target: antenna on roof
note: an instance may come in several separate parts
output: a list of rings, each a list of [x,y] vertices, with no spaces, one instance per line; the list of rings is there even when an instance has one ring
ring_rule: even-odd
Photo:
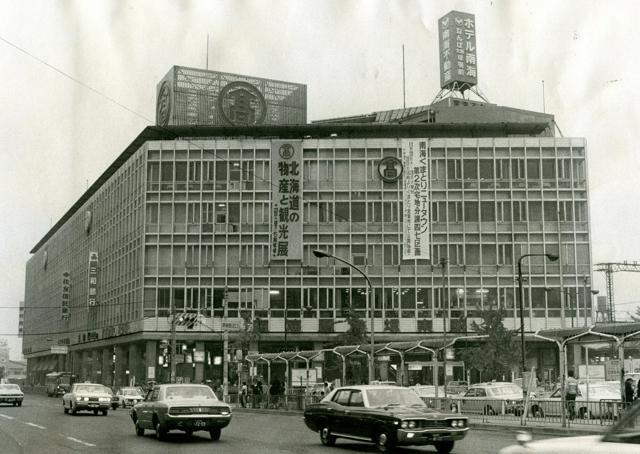
[[[543,109],[543,113],[546,113],[545,107],[546,109],[545,102],[545,89],[544,80],[542,80],[542,99]]]
[[[209,52],[209,34],[207,34],[206,52],[206,69],[208,70]]]
[[[405,75],[405,59],[404,44],[402,44],[402,66],[403,86],[403,108],[406,108],[406,96]]]

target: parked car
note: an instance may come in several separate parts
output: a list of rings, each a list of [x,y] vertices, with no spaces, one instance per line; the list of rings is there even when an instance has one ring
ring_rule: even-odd
[[[618,416],[618,407],[621,402],[620,395],[620,383],[617,381],[609,381],[605,382],[599,382],[589,383],[588,388],[586,383],[578,383],[578,393],[575,404],[576,415],[580,418],[602,417],[611,418]],[[530,415],[534,417],[555,416],[561,416],[562,412],[562,392],[561,388],[557,388],[549,397],[542,399],[535,399],[530,402]]]
[[[319,433],[322,445],[333,446],[338,438],[375,443],[379,452],[388,452],[400,445],[434,445],[439,453],[449,453],[453,448],[455,442],[464,438],[468,430],[467,418],[459,415],[444,413],[428,408],[412,389],[397,386],[381,385],[342,386],[334,390],[318,403],[307,406],[304,415],[304,421],[308,428]]]
[[[116,410],[120,405],[118,397],[116,395],[111,387],[106,386],[106,388],[110,395],[111,400],[110,404],[112,410]]]
[[[517,437],[518,444],[501,449],[498,454],[609,454],[613,453],[640,454],[640,445],[638,441],[640,437],[640,403],[635,403],[604,435],[552,438],[533,442],[531,435],[527,433],[520,433]]]
[[[454,395],[461,394],[465,393],[468,389],[468,384],[466,381],[452,380],[447,383],[447,395]]]
[[[138,403],[131,409],[130,414],[137,436],[143,436],[146,429],[154,430],[156,437],[160,440],[164,439],[170,430],[180,430],[190,435],[197,431],[208,431],[212,440],[219,440],[222,428],[226,427],[231,421],[231,408],[226,404],[218,400],[215,394],[209,386],[194,384],[165,384],[154,386],[142,402]]]
[[[517,416],[521,415],[524,408],[523,399],[523,389],[511,382],[489,382],[485,383],[472,384],[469,388],[459,399],[455,399],[452,403],[452,411],[459,412],[479,413],[492,415],[495,414],[513,414]]]
[[[15,384],[5,383],[7,384],[0,384],[0,403],[8,403],[14,406],[21,406],[23,401],[24,395],[19,385]]]
[[[96,415],[100,412],[106,416],[111,405],[111,397],[110,390],[104,385],[92,383],[77,383],[72,385],[70,392],[64,394],[62,398],[64,413],[70,413],[74,415],[79,411],[92,411]]]
[[[116,398],[120,407],[124,408],[135,405],[143,400],[142,391],[139,387],[123,387],[118,390],[115,395]]]

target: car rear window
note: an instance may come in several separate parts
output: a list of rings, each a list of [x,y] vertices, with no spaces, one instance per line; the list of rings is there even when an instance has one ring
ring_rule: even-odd
[[[168,399],[207,399],[218,400],[209,386],[168,386],[165,391],[165,398]]]

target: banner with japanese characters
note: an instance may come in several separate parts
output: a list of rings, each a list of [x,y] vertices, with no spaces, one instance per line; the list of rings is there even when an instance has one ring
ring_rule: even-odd
[[[430,221],[431,217],[430,208],[429,160],[428,139],[403,139],[402,144],[403,190],[403,259],[430,259]]]
[[[476,38],[475,15],[456,11],[452,11],[438,20],[439,27],[440,76],[441,88],[450,87],[453,83],[458,82],[458,89],[465,89],[477,84],[477,71]]]
[[[67,320],[69,317],[70,286],[71,284],[70,272],[66,271],[62,273],[62,284],[61,307],[61,316],[63,320]]]
[[[302,140],[273,140],[271,148],[271,182],[272,186],[271,201],[271,260],[278,260],[291,259],[302,260],[302,179],[303,175],[302,168]]]
[[[89,255],[88,282],[88,306],[92,307],[97,305],[97,285],[98,263],[98,252],[90,252]]]

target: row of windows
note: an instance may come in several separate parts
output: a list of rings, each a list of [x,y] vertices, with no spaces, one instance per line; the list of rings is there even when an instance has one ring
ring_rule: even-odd
[[[225,287],[209,288],[197,287],[181,288],[162,287],[144,289],[144,317],[166,316],[170,314],[172,304],[177,312],[197,312],[207,316],[237,318],[241,311],[253,311],[264,316],[282,317],[286,308],[287,317],[326,317],[331,318],[342,316],[347,309],[352,309],[364,316],[367,308],[366,289],[348,287],[326,288],[243,288]],[[383,289],[375,288],[371,296],[377,316],[402,316],[415,317],[415,311],[437,311],[445,307],[452,310],[479,310],[489,307],[515,308],[516,289],[512,287],[490,288],[462,288],[445,289],[443,302],[441,288],[389,287]],[[523,302],[526,309],[561,309],[560,289],[533,287],[525,289]],[[576,288],[565,288],[565,309],[574,310],[584,308],[583,292]]]
[[[587,203],[582,201],[510,201],[452,201],[432,202],[431,221],[444,223],[479,222],[574,221],[587,222]],[[166,226],[192,224],[243,224],[247,225],[266,224],[270,222],[270,203],[258,201],[244,202],[225,202],[158,203],[148,202],[146,209],[146,221],[148,225],[160,224]],[[352,222],[370,223],[374,222],[395,223],[400,222],[403,206],[402,202],[388,201],[352,202],[330,201],[310,201],[303,204],[303,219],[305,224],[313,224],[331,222]]]

